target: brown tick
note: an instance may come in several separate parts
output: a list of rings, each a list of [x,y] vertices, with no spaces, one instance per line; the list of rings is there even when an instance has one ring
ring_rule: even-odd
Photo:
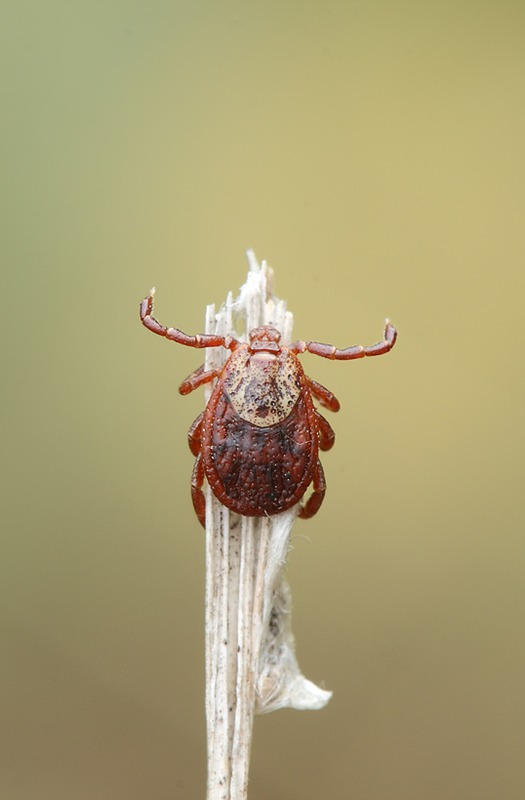
[[[299,517],[309,518],[317,512],[324,498],[326,487],[323,469],[318,456],[319,449],[326,451],[334,445],[335,435],[329,423],[314,407],[313,398],[334,413],[340,409],[339,401],[328,389],[305,375],[297,355],[306,351],[328,359],[349,360],[388,353],[395,344],[397,333],[393,325],[387,320],[382,341],[370,346],[353,346],[343,349],[317,342],[297,341],[287,346],[280,345],[280,332],[267,324],[249,332],[249,344],[230,337],[208,334],[189,335],[178,329],[161,325],[152,315],[154,289],[140,304],[140,320],[149,330],[172,341],[195,348],[224,347],[232,352],[222,369],[206,371],[203,365],[185,379],[178,389],[184,395],[218,378],[206,408],[193,423],[188,433],[189,447],[196,458],[191,481],[191,490],[194,509],[201,523],[205,525],[205,500],[202,488],[205,476],[219,502],[238,514],[249,516],[273,515],[289,509],[302,499],[309,485],[313,483],[313,492],[299,510]]]

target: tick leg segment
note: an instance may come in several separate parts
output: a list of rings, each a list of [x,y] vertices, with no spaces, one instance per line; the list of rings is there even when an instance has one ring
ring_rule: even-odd
[[[239,342],[235,339],[229,336],[225,337],[212,334],[205,334],[189,335],[176,328],[166,327],[161,324],[152,316],[153,306],[153,300],[155,289],[152,289],[149,295],[143,299],[140,305],[140,318],[144,326],[150,331],[167,339],[190,347],[201,348],[222,346],[233,351],[238,346]]]
[[[207,371],[204,370],[204,365],[202,365],[184,380],[179,387],[179,393],[183,395],[188,394],[197,388],[209,382],[219,375],[221,370],[220,369]]]
[[[189,447],[194,456],[198,457],[201,449],[202,431],[202,427],[204,412],[201,412],[192,424],[188,432],[188,441]]]
[[[202,488],[204,481],[205,474],[201,454],[199,453],[196,459],[191,479],[191,493],[194,509],[197,516],[203,527],[205,527],[205,508],[206,510],[205,497]]]
[[[320,461],[318,459],[313,478],[313,492],[306,503],[300,507],[298,515],[301,518],[306,519],[311,517],[317,513],[323,501],[326,490],[326,484],[324,476],[324,472]]]
[[[330,424],[320,413],[316,411],[319,437],[319,446],[322,451],[326,451],[332,448],[335,441],[335,434]]]
[[[331,391],[316,381],[307,376],[306,380],[312,394],[318,401],[323,406],[336,413],[340,408],[340,403]]]
[[[397,337],[397,332],[394,326],[387,319],[385,327],[383,340],[373,345],[367,346],[357,345],[342,349],[337,348],[332,345],[316,342],[310,342],[298,341],[290,345],[290,350],[295,353],[302,353],[307,351],[313,354],[333,360],[350,360],[370,356],[380,355],[389,352],[394,345]]]

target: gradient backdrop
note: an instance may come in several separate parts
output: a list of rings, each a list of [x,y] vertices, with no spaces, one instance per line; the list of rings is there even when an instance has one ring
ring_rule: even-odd
[[[521,800],[525,797],[524,498],[525,4],[520,0],[386,0],[331,2],[116,0],[4,0],[0,9],[2,108],[3,461],[2,562],[2,729],[0,798],[12,800],[199,800],[205,796],[205,753],[203,661],[203,534],[191,510],[186,430],[202,406],[202,392],[182,399],[177,384],[199,364],[199,354],[150,336],[138,323],[138,301],[155,283],[159,318],[190,332],[202,330],[205,303],[221,301],[245,281],[247,246],[275,267],[277,292],[295,313],[295,336],[345,345],[377,341],[386,315],[399,327],[399,342],[389,357],[336,364],[304,355],[305,369],[340,397],[336,448],[324,456],[329,492],[317,518],[296,525],[289,567],[299,659],[305,675],[335,691],[328,709],[314,713],[284,711],[256,720],[249,800]]]

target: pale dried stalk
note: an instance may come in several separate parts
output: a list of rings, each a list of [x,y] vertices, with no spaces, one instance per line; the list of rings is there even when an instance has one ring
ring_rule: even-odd
[[[268,518],[247,518],[236,515],[220,505],[207,487],[206,499],[206,709],[208,743],[208,781],[207,800],[246,800],[254,712],[263,713],[285,706],[297,708],[320,708],[328,702],[331,694],[316,687],[300,674],[295,655],[290,613],[290,591],[282,573],[296,509]],[[283,301],[277,301],[272,294],[272,272],[264,263],[259,267],[253,252],[248,251],[250,269],[247,280],[235,302],[230,292],[223,308],[216,314],[213,306],[208,306],[206,316],[206,332],[245,338],[235,333],[233,316],[244,319],[246,332],[262,324],[271,324],[281,331],[283,343],[290,342],[293,320]],[[220,348],[207,350],[206,369],[215,369],[223,363],[228,354]]]

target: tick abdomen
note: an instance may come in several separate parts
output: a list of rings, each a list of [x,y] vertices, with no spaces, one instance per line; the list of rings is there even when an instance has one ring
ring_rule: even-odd
[[[312,479],[312,473],[317,460],[318,443],[316,430],[312,425],[313,405],[310,397],[300,394],[285,420],[265,427],[254,424],[240,417],[229,398],[222,392],[210,401],[213,410],[205,420],[203,434],[203,457],[206,476],[216,496],[237,513],[250,516],[270,515],[291,508],[302,497]]]

